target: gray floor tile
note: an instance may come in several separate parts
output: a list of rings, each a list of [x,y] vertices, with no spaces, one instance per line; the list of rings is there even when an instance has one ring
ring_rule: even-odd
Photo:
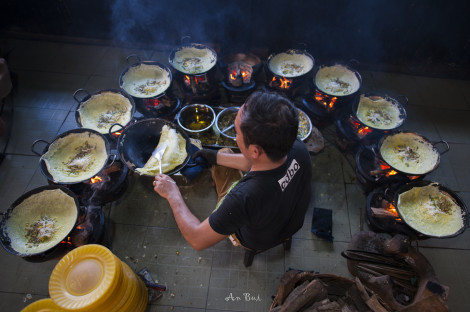
[[[415,132],[421,135],[434,142],[442,139],[435,123],[434,122],[435,116],[439,116],[439,110],[430,108],[423,110],[422,106],[414,105],[410,104],[405,107],[407,118],[399,130]]]
[[[1,292],[0,293],[0,310],[5,312],[12,311],[20,311],[36,301],[43,299],[48,298],[48,296],[26,293]]]
[[[90,78],[86,83],[83,89],[89,93],[89,94],[93,94],[99,91],[107,89],[115,89],[119,90],[120,89],[119,80],[119,76],[113,77],[104,76],[100,75],[94,75],[90,77]],[[82,99],[84,98],[83,93],[81,94],[77,94],[78,99]]]
[[[470,152],[470,144],[451,144],[451,150],[446,154],[442,157],[448,157],[451,164],[454,175],[458,183],[458,188],[454,189],[456,191],[463,191],[467,192],[470,191],[470,183],[468,183],[470,176],[470,164],[469,160]]]
[[[403,95],[407,97],[409,101],[409,104],[418,105],[427,105],[423,100],[422,95],[418,86],[418,78],[414,76],[397,74],[396,73],[376,72],[372,72],[373,78],[378,92],[387,94],[391,96]]]
[[[434,123],[442,139],[450,143],[459,143],[470,144],[470,124],[468,121],[470,118],[470,110],[465,111],[457,110],[446,109],[439,112],[439,113],[432,116]]]
[[[417,81],[417,88],[422,91],[421,93],[423,101],[423,105],[427,107],[435,107],[444,109],[444,111],[451,109],[468,110],[469,108],[465,100],[464,94],[461,90],[461,87],[451,80],[435,78],[421,77],[415,81]]]

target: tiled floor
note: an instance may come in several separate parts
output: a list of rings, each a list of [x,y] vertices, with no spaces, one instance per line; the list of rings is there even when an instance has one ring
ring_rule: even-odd
[[[224,241],[204,251],[195,252],[181,236],[167,203],[154,193],[148,180],[132,176],[127,191],[120,200],[103,208],[112,223],[113,238],[112,251],[136,271],[146,266],[157,280],[168,287],[162,299],[148,307],[147,311],[267,311],[282,275],[289,268],[335,274],[350,277],[345,260],[340,254],[347,246],[353,234],[366,226],[360,213],[365,207],[365,198],[346,159],[331,143],[327,142],[325,151],[311,157],[314,173],[312,190],[313,196],[303,227],[294,237],[291,251],[285,252],[281,246],[256,256],[252,267],[246,268],[242,264],[243,252]],[[38,167],[38,157],[31,152],[31,143],[37,139],[51,140],[58,134],[77,127],[74,117],[76,103],[72,96],[74,91],[81,88],[91,92],[107,88],[117,88],[119,74],[126,66],[125,56],[136,53],[143,58],[166,62],[169,51],[140,51],[114,47],[17,40],[6,40],[7,48],[14,48],[8,66],[18,77],[18,88],[14,97],[14,123],[12,137],[4,160],[0,167],[0,212],[4,212],[16,198],[26,191],[48,183]],[[450,145],[450,151],[442,156],[439,168],[426,178],[443,184],[456,191],[470,206],[470,86],[470,82],[421,77],[379,72],[362,72],[365,91],[383,90],[405,95],[410,99],[406,109],[409,117],[402,128],[416,131],[433,141],[446,140]],[[466,294],[470,284],[470,230],[455,238],[442,240],[434,239],[419,242],[419,249],[432,264],[442,284],[450,286],[449,307],[454,311],[467,311],[470,304],[470,297]],[[29,263],[0,249],[0,311],[18,311],[31,302],[48,296],[48,278],[57,261]],[[181,182],[182,192],[192,211],[201,219],[205,218],[214,207],[217,198],[206,171],[190,183]],[[322,241],[310,232],[313,207],[333,209],[333,243]]]

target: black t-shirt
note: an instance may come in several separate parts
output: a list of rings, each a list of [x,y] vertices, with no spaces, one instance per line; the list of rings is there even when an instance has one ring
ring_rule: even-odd
[[[310,156],[303,142],[296,140],[284,164],[273,170],[248,172],[226,196],[218,209],[209,216],[209,223],[213,230],[222,235],[228,235],[234,233],[244,246],[256,250],[262,250],[270,248],[281,242],[296,232],[302,227],[306,211],[310,200],[312,169]]]

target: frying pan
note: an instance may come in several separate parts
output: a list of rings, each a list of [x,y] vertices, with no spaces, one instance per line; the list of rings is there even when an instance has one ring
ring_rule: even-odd
[[[467,227],[469,227],[469,217],[467,208],[465,204],[461,198],[454,192],[446,187],[438,183],[424,180],[418,180],[409,182],[401,186],[395,191],[394,198],[394,205],[401,219],[409,226],[415,231],[420,234],[425,235],[429,237],[444,238],[448,238],[457,236],[464,232]],[[398,204],[398,200],[400,195],[416,187],[423,187],[431,184],[435,184],[439,191],[445,193],[451,197],[460,208],[462,213],[463,225],[460,229],[453,234],[444,236],[435,236],[423,233],[422,233],[406,222],[400,210],[400,206]]]
[[[40,256],[45,255],[53,251],[73,230],[76,226],[85,220],[85,216],[79,218],[83,221],[78,221],[80,214],[80,207],[79,202],[76,195],[71,191],[63,186],[55,185],[48,185],[36,188],[24,194],[17,199],[7,210],[3,215],[0,224],[0,241],[5,250],[14,255],[17,255],[23,257],[29,257]],[[72,198],[75,204],[77,211],[75,223],[71,230],[65,235],[61,237],[57,240],[57,244],[45,251],[29,254],[20,253],[12,247],[11,240],[8,233],[8,222],[14,209],[18,206],[25,200],[33,197],[42,192],[49,190],[60,190]],[[86,214],[86,208],[85,211]]]
[[[158,143],[160,139],[162,127],[166,125],[176,130],[185,139],[187,156],[183,162],[183,163],[165,174],[171,175],[182,169],[188,162],[190,158],[190,140],[188,135],[180,127],[173,123],[163,119],[157,118],[147,118],[139,121],[125,128],[121,125],[116,125],[121,127],[123,131],[118,140],[118,151],[121,161],[131,170],[141,175],[149,177],[154,177],[149,175],[139,173],[135,169],[144,167]]]
[[[135,103],[132,97],[126,93],[122,91],[115,89],[104,89],[99,91],[92,94],[88,93],[85,89],[79,89],[74,92],[73,97],[78,104],[75,113],[75,118],[77,123],[80,127],[84,127],[83,126],[81,118],[79,111],[80,107],[93,96],[99,96],[104,93],[113,93],[121,95],[128,99],[132,107],[129,123],[134,115],[135,111]],[[81,99],[77,98],[80,93],[82,93],[85,95]],[[111,134],[106,129],[106,135]]]
[[[403,173],[407,175],[420,176],[426,175],[434,170],[439,166],[440,160],[440,155],[444,154],[449,151],[450,148],[448,143],[443,140],[435,142],[432,142],[426,138],[414,132],[406,131],[397,131],[383,136],[377,143],[377,147],[373,147],[373,152],[377,155],[386,163],[392,168],[397,171]],[[437,155],[437,159],[432,167],[425,172],[421,173],[412,172],[397,168],[388,162],[384,158],[381,150],[385,140],[389,139],[392,140],[396,136],[403,134],[409,135],[419,141],[427,145],[432,147],[432,153],[435,153]],[[446,148],[442,151],[440,151],[435,147],[439,144],[444,144]]]
[[[31,151],[35,154],[41,157],[48,151],[50,146],[56,141],[69,135],[75,133],[89,133],[89,135],[94,134],[102,138],[105,144],[105,147],[108,158],[101,168],[94,173],[93,176],[97,175],[105,168],[111,167],[116,158],[116,155],[110,153],[110,148],[109,143],[105,136],[94,130],[85,128],[80,128],[78,129],[73,129],[65,132],[56,137],[51,143],[41,139],[34,141],[31,147]],[[85,179],[79,181],[71,182],[56,181],[51,174],[47,168],[45,160],[41,158],[40,161],[40,167],[42,172],[47,179],[52,182],[58,184],[62,184],[67,185],[79,183],[90,180],[89,178]],[[46,147],[44,148],[42,153],[35,150],[36,146],[39,142],[45,143]]]
[[[406,112],[404,107],[408,102],[408,97],[401,95],[395,97],[391,97],[385,94],[377,93],[365,93],[363,97],[379,97],[389,102],[391,102],[399,109],[399,114],[400,122],[393,127],[387,129],[379,128],[374,127],[372,124],[366,124],[360,120],[357,114],[359,105],[360,103],[360,99],[362,96],[357,99],[357,101],[353,101],[351,105],[351,112],[356,119],[365,126],[377,130],[382,131],[386,131],[395,129],[399,127],[403,124],[407,117]]]

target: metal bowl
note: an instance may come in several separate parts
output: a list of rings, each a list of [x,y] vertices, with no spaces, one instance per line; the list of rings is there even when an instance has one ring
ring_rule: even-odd
[[[234,127],[235,118],[240,107],[230,107],[224,109],[218,113],[215,124],[217,132],[224,137],[232,140],[236,140],[236,136],[235,132]]]
[[[179,126],[183,129],[189,134],[199,134],[205,132],[210,129],[214,124],[216,119],[216,115],[213,109],[209,106],[205,104],[191,104],[182,108],[177,117],[177,121]]]
[[[307,114],[301,110],[297,108],[297,109],[299,113],[299,123],[298,138],[303,141],[304,141],[311,135],[313,126],[311,121]]]

